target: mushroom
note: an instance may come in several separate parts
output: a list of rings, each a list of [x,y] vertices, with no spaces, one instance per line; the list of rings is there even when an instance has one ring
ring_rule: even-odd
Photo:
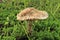
[[[28,31],[27,29],[28,33],[31,33],[32,29],[32,24],[30,23],[34,20],[39,20],[48,18],[48,15],[46,11],[41,11],[34,8],[27,8],[23,10],[18,14],[17,15],[17,20],[24,21],[25,19],[28,23]]]
[[[2,1],[3,0],[0,0],[0,4]]]

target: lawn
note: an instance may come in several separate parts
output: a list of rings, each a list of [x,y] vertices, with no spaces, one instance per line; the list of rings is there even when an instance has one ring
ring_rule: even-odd
[[[60,0],[2,0],[0,3],[0,40],[60,40]],[[47,11],[47,12],[49,16],[47,19],[43,20],[37,20],[32,22],[32,29],[33,31],[30,36],[27,36],[26,32],[27,26],[27,21],[18,21],[16,16],[17,16],[18,13],[22,10],[28,7],[33,7],[39,10],[42,10]]]

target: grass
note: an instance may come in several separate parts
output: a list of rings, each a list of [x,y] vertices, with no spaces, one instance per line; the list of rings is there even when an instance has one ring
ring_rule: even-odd
[[[0,4],[0,40],[60,40],[60,0],[2,0],[2,2]],[[48,12],[49,16],[46,20],[39,20],[33,21],[32,25],[33,23],[32,28],[33,30],[32,35],[28,36],[27,38],[26,34],[27,36],[26,32],[27,26],[27,21],[22,21],[24,22],[16,20],[16,16],[19,12],[25,8],[27,8],[28,7],[33,7],[39,10],[44,10]],[[24,28],[25,28],[25,29],[24,30]]]

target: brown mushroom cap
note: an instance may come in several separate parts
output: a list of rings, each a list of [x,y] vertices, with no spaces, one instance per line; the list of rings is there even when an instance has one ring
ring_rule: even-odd
[[[34,8],[27,8],[23,10],[18,14],[17,15],[17,20],[23,20],[21,21],[26,20],[30,20],[41,19],[45,19],[49,16],[48,15],[46,11],[40,11]]]

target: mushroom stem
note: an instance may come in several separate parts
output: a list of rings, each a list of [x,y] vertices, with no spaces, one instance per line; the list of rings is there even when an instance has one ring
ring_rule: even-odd
[[[28,20],[28,34],[30,35],[32,31],[32,20]]]

